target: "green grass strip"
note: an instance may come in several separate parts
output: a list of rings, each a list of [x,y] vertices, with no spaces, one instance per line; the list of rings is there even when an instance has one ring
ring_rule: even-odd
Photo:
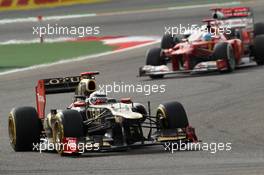
[[[0,45],[0,71],[2,71],[17,68],[22,68],[40,64],[56,62],[56,61],[74,58],[88,55],[101,53],[113,50],[114,47],[103,45],[103,43],[98,41],[92,41],[88,42],[66,42],[46,43],[16,44]]]

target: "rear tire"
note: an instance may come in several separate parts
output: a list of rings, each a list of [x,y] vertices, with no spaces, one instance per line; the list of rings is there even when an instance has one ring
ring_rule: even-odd
[[[256,36],[264,34],[264,23],[258,23],[254,24],[254,36]]]
[[[174,47],[175,43],[174,44],[174,39],[170,34],[166,34],[162,37],[161,44],[161,48],[164,49],[169,49],[173,47]]]
[[[158,108],[156,114],[158,123],[161,126],[158,126],[162,129],[171,129],[182,128],[186,128],[189,124],[186,112],[184,108],[181,103],[177,102],[169,102],[161,104]]]
[[[255,37],[254,42],[253,51],[256,63],[259,65],[264,65],[264,35],[259,35]]]
[[[39,118],[38,117],[37,111],[32,107],[19,107],[11,110],[11,111],[8,118],[8,127],[10,143],[11,145],[15,151],[32,151],[33,145],[34,144],[39,144],[40,140],[41,130],[41,122]]]
[[[227,63],[227,70],[223,71],[220,71],[221,73],[232,72],[234,71],[236,65],[235,58],[232,46],[228,43],[222,42],[221,43],[217,43],[214,48],[214,51],[212,56],[213,58],[213,60],[224,59]]]
[[[83,121],[81,114],[77,111],[73,110],[64,110],[56,115],[56,119],[53,126],[53,142],[58,145],[64,141],[62,140],[66,137],[70,137],[79,138],[84,136]],[[62,147],[58,147],[56,146],[57,149],[56,150],[58,153],[63,154],[63,149]]]
[[[146,55],[146,65],[158,66],[162,65],[166,65],[165,59],[161,56],[161,48],[153,48],[149,50]],[[161,78],[164,76],[162,75],[151,75],[153,76],[149,76],[154,79]]]

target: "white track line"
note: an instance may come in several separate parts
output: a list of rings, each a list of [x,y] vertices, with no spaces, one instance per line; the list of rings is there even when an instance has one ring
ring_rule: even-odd
[[[0,72],[0,76],[14,73],[27,71],[36,69],[48,67],[63,64],[68,63],[81,61],[91,59],[100,57],[105,56],[111,55],[113,54],[125,52],[131,50],[137,49],[143,47],[149,46],[150,45],[155,44],[160,42],[158,39],[157,41],[153,41],[153,42],[140,45],[132,47],[119,50],[106,52],[98,54],[86,56],[79,57],[71,59],[63,60],[53,63],[44,64],[27,67],[25,68],[17,69],[9,70],[11,71]]]
[[[196,5],[188,6],[188,9],[200,8],[207,7],[212,7],[227,6],[238,5],[242,3],[240,2],[234,1],[234,2],[218,3],[206,4]],[[186,7],[182,6],[178,6],[180,7],[170,7],[167,9],[172,10],[177,10],[186,9]]]
[[[52,16],[46,16],[48,17],[43,16],[43,21],[57,20],[68,19],[82,18],[86,17],[90,17],[97,16],[96,14],[92,13],[90,14],[84,14],[68,15]],[[22,18],[6,19],[0,20],[0,25],[7,24],[17,23],[32,22],[37,22],[39,21],[37,17],[28,17],[26,18]]]
[[[105,45],[118,44],[130,42],[139,42],[150,41],[154,40],[152,41],[157,41],[161,39],[160,37],[148,36],[126,36],[128,37],[123,37],[117,38],[107,39],[101,40]]]
[[[0,46],[3,45],[18,44],[25,44],[40,43],[40,39],[38,37],[37,39],[25,40],[11,40],[0,42]],[[73,40],[77,38],[63,37],[59,37],[61,38],[45,38],[44,41],[46,43],[63,42],[69,40]]]
[[[102,41],[102,42],[107,45],[112,44],[124,43],[129,42],[134,42],[149,41],[153,41],[160,40],[161,38],[157,36],[121,36],[118,38],[102,39],[98,41]],[[40,39],[33,39],[29,40],[11,40],[0,42],[0,47],[1,45],[20,44],[27,44],[36,43],[40,43]],[[45,43],[65,42],[69,41],[70,42],[77,42],[79,41],[77,40],[82,38],[64,37],[60,37],[58,38],[45,38]]]
[[[69,15],[51,16],[43,17],[43,20],[46,21],[55,20],[72,19],[89,17],[102,16],[111,16],[115,15],[132,14],[144,13],[160,11],[167,11],[187,9],[201,8],[206,7],[210,7],[225,6],[238,5],[242,3],[238,1],[231,1],[233,2],[221,3],[212,3],[197,5],[192,5],[182,6],[163,8],[147,9],[139,10],[123,11],[117,12],[101,13],[95,14],[97,13],[81,14]],[[0,25],[7,24],[17,23],[32,22],[36,22],[38,21],[37,17],[29,17],[25,18],[20,18],[8,19],[4,19],[0,20]]]

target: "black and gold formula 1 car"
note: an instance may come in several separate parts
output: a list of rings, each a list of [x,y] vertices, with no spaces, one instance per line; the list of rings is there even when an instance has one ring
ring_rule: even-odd
[[[173,143],[180,142],[197,142],[195,131],[189,124],[185,110],[179,102],[169,102],[160,104],[157,109],[155,115],[151,115],[150,111],[150,101],[147,109],[142,104],[133,102],[130,98],[123,98],[119,100],[107,97],[104,93],[97,91],[95,77],[100,72],[85,72],[78,76],[70,77],[45,79],[39,80],[35,89],[37,108],[31,107],[23,107],[13,108],[8,117],[8,124],[10,141],[11,145],[15,151],[46,150],[54,149],[62,155],[70,155],[88,152],[112,151],[122,149],[135,148],[139,146],[162,145],[167,142]],[[66,92],[75,92],[74,101],[67,108],[62,110],[56,109],[51,109],[49,113],[45,116],[46,95]]]

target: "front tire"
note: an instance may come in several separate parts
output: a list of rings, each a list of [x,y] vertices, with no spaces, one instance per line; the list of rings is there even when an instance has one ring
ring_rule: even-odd
[[[152,48],[147,52],[146,57],[146,65],[158,66],[162,65],[166,65],[166,63],[164,57],[161,56],[161,52],[162,52],[161,48]],[[164,76],[162,75],[151,75],[150,77],[154,79],[161,78]]]
[[[73,110],[64,110],[56,115],[56,118],[53,125],[53,142],[55,143],[57,152],[62,155],[63,153],[63,147],[61,146],[65,137],[70,137],[79,138],[84,136],[83,121],[81,114],[77,111]]]
[[[182,128],[186,128],[189,124],[186,112],[184,108],[181,103],[177,102],[169,102],[159,105],[159,106],[156,114],[158,123],[160,128],[163,129],[173,129]]]
[[[40,140],[41,130],[41,122],[39,118],[38,117],[37,111],[32,107],[21,107],[17,108],[13,108],[9,114],[8,121],[8,127],[10,143],[12,147],[15,151],[32,151],[33,145],[35,144],[39,144]]]
[[[232,47],[229,43],[221,42],[222,43],[217,43],[214,48],[214,51],[212,56],[213,58],[213,60],[224,59],[227,63],[227,70],[222,71],[220,70],[221,73],[225,73],[227,72],[229,73],[234,71],[236,64],[234,52]]]

